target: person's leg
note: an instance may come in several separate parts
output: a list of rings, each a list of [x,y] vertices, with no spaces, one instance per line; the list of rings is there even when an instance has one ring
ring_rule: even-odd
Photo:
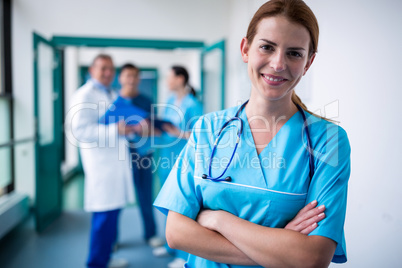
[[[87,261],[87,268],[106,268],[110,259],[111,254],[113,245],[116,239],[117,231],[118,226],[117,226],[120,209],[115,210],[102,212],[94,212],[92,216],[90,239],[90,244],[89,255]]]
[[[144,233],[144,239],[147,240],[155,236],[156,234],[156,225],[154,216],[153,211],[153,193],[152,184],[153,186],[152,164],[151,157],[147,156],[141,158],[140,164],[138,169],[134,176],[134,181],[140,209],[143,221]]]

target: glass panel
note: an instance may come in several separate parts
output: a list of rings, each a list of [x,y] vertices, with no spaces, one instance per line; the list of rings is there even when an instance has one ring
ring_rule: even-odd
[[[54,139],[54,109],[53,102],[54,98],[53,89],[53,61],[54,57],[53,52],[53,48],[43,43],[39,43],[38,48],[38,90],[39,128],[39,144],[44,145],[52,143]]]
[[[0,1],[0,24],[1,22],[0,29],[0,96],[2,93],[3,95],[5,91],[3,81],[3,31],[2,33],[3,27],[3,6],[2,8],[3,3],[2,2],[4,1]]]
[[[10,124],[10,111],[9,100],[4,98],[0,98],[0,144],[2,144],[6,143],[10,141],[10,128],[9,130]]]
[[[0,150],[0,189],[1,189],[7,186],[12,183],[11,172],[11,147],[1,147]]]
[[[0,190],[11,183],[11,147],[0,147]],[[10,108],[8,99],[0,99],[0,144],[4,144],[5,143],[10,142],[10,112],[9,108]]]
[[[156,71],[151,70],[147,70],[145,71],[141,71],[140,74],[140,83],[138,87],[140,92],[144,95],[148,97],[153,103],[156,102],[156,97],[154,93],[155,88],[156,90],[157,84],[157,76]]]
[[[222,83],[221,79],[222,75],[222,66],[221,62],[222,52],[220,49],[214,49],[204,55],[204,90],[203,94],[204,106],[204,113],[207,113],[215,111],[221,110],[222,96]]]

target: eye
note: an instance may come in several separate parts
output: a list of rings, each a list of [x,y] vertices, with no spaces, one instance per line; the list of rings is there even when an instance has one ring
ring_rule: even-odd
[[[304,56],[299,52],[295,51],[291,51],[287,53],[289,54],[288,55],[292,57],[298,58],[302,58]]]
[[[274,47],[270,45],[266,44],[267,45],[261,45],[260,48],[261,49],[264,51],[274,51]]]

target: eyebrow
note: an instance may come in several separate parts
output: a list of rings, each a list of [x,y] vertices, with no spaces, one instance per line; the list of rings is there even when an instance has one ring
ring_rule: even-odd
[[[266,39],[260,39],[260,41],[263,41],[273,46],[278,46],[277,44],[273,42]],[[305,52],[305,49],[301,47],[290,47],[287,49],[294,50],[304,50]]]

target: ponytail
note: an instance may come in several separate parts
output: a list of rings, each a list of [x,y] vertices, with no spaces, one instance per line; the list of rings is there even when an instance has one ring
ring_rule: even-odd
[[[296,105],[299,105],[303,110],[315,116],[330,122],[334,123],[338,123],[340,122],[330,119],[329,119],[320,115],[318,115],[308,110],[307,106],[301,101],[300,97],[296,95],[295,91],[293,89],[291,98],[292,102]]]
[[[304,110],[309,112],[310,113],[311,113],[308,109],[306,105],[301,101],[300,97],[297,96],[294,90],[293,89],[291,99],[294,104],[298,105]]]
[[[196,97],[196,92],[194,88],[187,84],[188,90],[189,88],[189,93],[194,97]]]
[[[195,97],[196,97],[196,92],[193,87],[190,86],[188,82],[189,82],[189,75],[187,70],[183,66],[175,65],[176,66],[172,66],[171,68],[174,72],[176,76],[182,76],[184,79],[184,85],[188,90],[189,93]]]

